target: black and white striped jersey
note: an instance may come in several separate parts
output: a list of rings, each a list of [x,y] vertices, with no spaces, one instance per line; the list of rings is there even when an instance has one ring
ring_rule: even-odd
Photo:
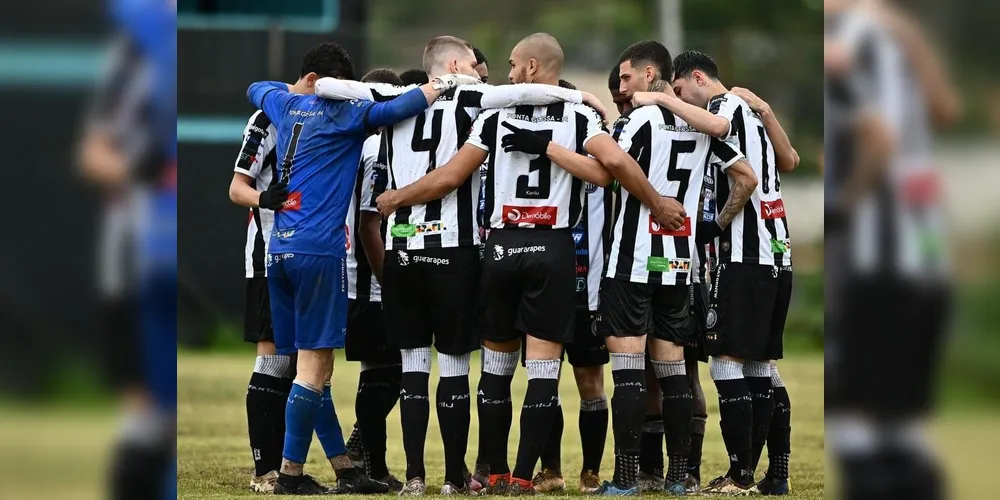
[[[347,257],[348,295],[349,299],[381,302],[381,288],[373,272],[360,237],[361,228],[361,212],[377,212],[376,197],[385,190],[387,179],[387,149],[382,136],[375,133],[364,142],[360,164],[350,206],[346,217],[347,239]],[[385,224],[383,220],[383,235]]]
[[[501,86],[479,85],[464,85],[446,91],[424,112],[388,128],[385,133],[388,148],[389,188],[399,189],[415,182],[428,173],[451,160],[468,137],[473,124],[482,108],[507,106],[514,104],[547,104],[565,100],[582,102],[581,92],[545,85],[527,84]],[[387,250],[447,248],[480,244],[477,217],[480,176],[472,175],[459,188],[440,199],[424,204],[401,208],[390,218],[386,236]],[[323,79],[317,85],[317,94],[323,97],[359,97],[379,101],[393,98],[413,88],[379,84],[359,84],[333,79]]]
[[[609,224],[613,217],[612,191],[585,181],[585,198],[583,215],[580,221],[572,230],[576,251],[576,287],[578,308],[594,312],[598,311],[600,282],[603,274],[610,239]]]
[[[646,106],[635,109],[629,116],[619,139],[619,144],[634,158],[659,194],[674,198],[683,205],[688,214],[696,214],[702,193],[704,173],[708,161],[727,167],[743,156],[729,144],[701,133],[667,110],[658,106]],[[623,188],[620,193],[622,198],[612,231],[612,238],[606,277],[635,282],[668,285],[690,285],[691,261],[695,248],[696,218],[689,216],[679,230],[666,230],[653,218],[649,209]]]
[[[692,283],[711,283],[707,275],[712,268],[712,253],[710,244],[700,245],[696,244],[694,253],[692,256]],[[715,219],[716,205],[715,194],[715,169],[710,165],[706,167],[704,181],[702,191],[702,210],[700,214],[701,220],[705,222],[713,222]]]
[[[759,114],[753,111],[743,99],[731,93],[727,93],[711,98],[707,108],[715,114],[727,118],[730,122],[730,131],[727,142],[738,148],[753,169],[758,181],[758,185],[742,212],[736,215],[720,237],[717,246],[719,263],[732,262],[781,266],[791,266],[791,244],[784,204],[780,190],[780,179],[775,160],[774,150]],[[717,168],[716,198],[722,206],[728,198],[731,188],[731,180],[723,173],[724,169]],[[723,207],[717,205],[717,211]]]
[[[253,187],[259,191],[265,191],[276,176],[277,163],[276,158],[277,131],[263,111],[258,110],[251,116],[244,130],[241,150],[235,164],[234,171],[250,177],[254,180]],[[245,249],[245,269],[247,278],[266,276],[265,258],[269,244],[270,236],[274,221],[274,212],[268,209],[251,208],[250,211]]]
[[[489,221],[490,229],[512,228],[561,229],[572,228],[578,224],[583,213],[584,183],[550,161],[546,155],[531,155],[519,152],[504,152],[500,144],[501,138],[508,130],[500,125],[505,122],[517,127],[541,133],[557,144],[582,154],[586,154],[585,144],[596,135],[608,133],[603,129],[601,117],[591,108],[585,105],[566,102],[543,106],[520,106],[489,110],[483,113],[476,122],[468,143],[489,152],[485,190],[486,202],[484,218]]]

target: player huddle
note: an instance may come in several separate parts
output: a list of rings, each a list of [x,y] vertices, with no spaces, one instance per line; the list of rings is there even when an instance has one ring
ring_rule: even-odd
[[[247,339],[258,343],[258,357],[247,395],[248,421],[256,468],[251,488],[283,494],[426,492],[424,454],[430,410],[431,347],[438,351],[437,412],[445,458],[444,494],[523,494],[563,489],[559,447],[564,426],[558,386],[564,352],[573,368],[581,399],[579,425],[584,455],[579,490],[604,495],[631,495],[654,489],[673,494],[788,494],[789,401],[774,362],[782,357],[782,334],[791,291],[791,249],[777,172],[794,170],[799,159],[767,104],[745,89],[726,90],[710,57],[692,50],[673,59],[659,42],[642,41],[627,48],[610,74],[609,88],[622,116],[608,132],[599,100],[560,79],[564,53],[554,37],[540,32],[524,38],[510,52],[510,86],[486,86],[487,60],[462,39],[437,36],[424,49],[423,70],[431,80],[407,86],[390,70],[374,70],[357,82],[348,56],[337,44],[324,44],[307,54],[297,83],[255,82],[247,94],[259,110],[248,124],[229,196],[253,210],[247,241]],[[701,488],[701,449],[707,414],[696,367],[707,360],[718,391],[722,433],[730,460],[730,469]],[[345,347],[348,360],[361,362],[354,433],[345,444],[330,395],[333,349]],[[398,400],[406,461],[405,481],[398,480],[386,467],[386,417]],[[472,471],[466,464],[472,398],[469,384],[470,356],[480,349],[483,368],[476,394],[480,448]],[[511,382],[518,363],[526,367],[528,383],[520,414],[520,440],[512,470],[506,444],[513,419]],[[337,476],[337,488],[327,488],[302,472],[314,430]],[[609,419],[603,366],[611,362],[614,385],[610,408],[615,450],[614,478],[598,479]],[[770,459],[766,477],[756,483],[753,474],[766,443]]]

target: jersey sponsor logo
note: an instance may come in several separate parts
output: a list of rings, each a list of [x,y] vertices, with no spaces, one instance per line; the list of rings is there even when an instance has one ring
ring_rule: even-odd
[[[402,238],[406,238],[423,235],[428,235],[439,234],[447,232],[448,228],[440,221],[428,221],[416,224],[399,224],[391,226],[390,233],[392,237]]]
[[[576,255],[579,256],[585,256],[589,254],[589,250],[585,248],[581,248],[576,250]]]
[[[257,162],[257,158],[255,153],[253,154],[241,151],[239,158],[239,164],[242,166],[251,166]]]
[[[590,266],[584,265],[576,265],[576,273],[578,276],[581,275],[585,275],[588,273],[589,267]]]
[[[587,181],[584,185],[585,191],[588,194],[592,194],[596,192],[598,188],[599,187],[595,184],[588,182]]]
[[[586,280],[585,278],[577,277],[576,280],[576,292],[583,292],[586,288]]]
[[[774,253],[787,253],[790,251],[791,247],[790,239],[771,239],[770,241],[771,251]]]
[[[760,208],[761,219],[778,219],[785,216],[785,209],[782,198],[772,201],[761,201]]]
[[[718,317],[717,312],[713,309],[709,309],[706,319],[706,328],[714,328],[717,322]]]
[[[558,207],[548,206],[537,206],[539,207],[503,205],[503,222],[515,224],[526,223],[545,225],[556,225]]]
[[[293,211],[301,209],[301,203],[302,193],[297,191],[289,194],[288,198],[282,203],[282,210],[287,211]]]
[[[397,259],[400,265],[404,267],[408,265],[410,261],[408,253],[405,251],[398,251],[397,255]]]
[[[437,266],[446,265],[450,265],[450,259],[444,258],[421,256],[417,255],[412,258],[413,263],[424,263],[433,265]]]
[[[559,116],[550,116],[546,115],[540,116],[533,116],[513,113],[514,112],[506,113],[506,119],[532,122],[536,123],[541,122],[563,122],[565,117]]]
[[[690,217],[685,217],[683,224],[678,230],[669,230],[665,228],[650,214],[649,221],[649,230],[650,234],[665,236],[673,236],[677,237],[690,236],[692,235],[691,225],[692,226]]]
[[[505,255],[503,246],[499,245],[494,245],[493,250],[494,261],[495,260],[501,260],[504,256]]]
[[[653,272],[686,272],[690,271],[691,265],[690,259],[672,258],[653,256],[649,256],[647,259],[646,270]]]
[[[258,134],[263,138],[267,138],[269,135],[268,131],[260,128],[254,125],[250,125],[250,131]]]
[[[531,253],[546,252],[546,245],[533,245],[532,246],[518,247],[510,248],[506,250],[506,255],[509,256],[520,254]],[[503,250],[502,246],[497,245],[494,247],[495,253],[499,248],[501,253]],[[499,257],[496,259],[499,260]]]
[[[294,257],[294,253],[283,253],[279,254],[268,254],[266,260],[266,266],[269,267],[276,263],[281,261],[290,259]]]
[[[293,229],[282,230],[274,229],[274,236],[278,239],[284,239],[291,238],[295,233],[297,229],[291,228]]]
[[[572,233],[575,245],[580,245],[583,240],[584,234],[581,230],[578,230],[574,229]]]

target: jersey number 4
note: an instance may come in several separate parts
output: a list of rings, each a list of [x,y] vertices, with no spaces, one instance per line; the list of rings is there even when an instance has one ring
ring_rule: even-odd
[[[442,136],[442,125],[444,110],[434,110],[431,120],[431,136],[428,138],[423,137],[423,134],[426,122],[426,115],[423,113],[417,115],[414,127],[414,132],[411,141],[411,150],[415,152],[429,152],[427,172],[428,173],[436,168],[436,151]]]
[[[544,154],[540,154],[536,159],[529,161],[529,173],[518,177],[516,188],[516,197],[524,199],[545,199],[549,198],[551,187],[551,160]],[[553,130],[541,130],[536,133],[551,141]],[[531,172],[538,172],[538,185],[531,185]]]

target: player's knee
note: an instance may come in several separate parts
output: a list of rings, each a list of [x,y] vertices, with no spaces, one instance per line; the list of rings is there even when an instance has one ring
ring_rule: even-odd
[[[613,353],[642,353],[645,351],[646,341],[646,336],[632,337],[623,337],[609,336],[605,339],[608,350]]]
[[[274,342],[265,340],[261,340],[256,343],[257,356],[268,355],[272,355],[276,354],[276,348]]]
[[[574,367],[574,373],[581,399],[584,400],[592,400],[604,397],[604,375],[603,365],[589,367]]]
[[[528,335],[525,348],[526,358],[530,360],[551,360],[560,359],[563,351],[563,345],[557,342],[550,341],[541,339]]]
[[[499,342],[495,342],[487,340],[483,341],[484,346],[495,352],[509,353],[518,351],[521,346],[520,340],[516,339],[511,341]]]
[[[649,350],[651,358],[658,361],[679,361],[684,359],[684,352],[683,347],[668,341],[657,339],[651,339],[649,343]]]
[[[299,351],[298,358],[296,380],[304,381],[312,386],[322,388],[330,379],[333,362],[332,350],[325,349],[323,350],[303,350]]]

